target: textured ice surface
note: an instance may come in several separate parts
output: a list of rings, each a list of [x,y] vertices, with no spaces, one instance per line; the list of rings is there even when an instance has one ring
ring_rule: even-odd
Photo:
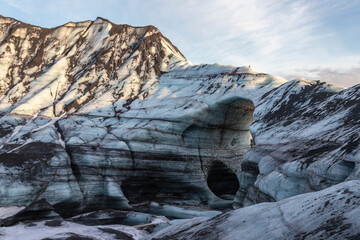
[[[213,239],[222,239],[226,240],[241,239],[309,239],[357,239],[360,235],[360,221],[358,217],[360,210],[358,206],[360,197],[360,181],[348,181],[334,186],[318,192],[300,195],[274,203],[263,203],[229,212],[210,219],[201,219],[197,218],[163,229],[147,238],[148,239]]]
[[[54,227],[51,221],[40,221],[29,224],[21,223],[11,227],[5,227],[0,229],[0,238],[6,240],[13,240],[24,239],[25,235],[27,240],[36,240],[49,238],[52,239],[60,239],[73,237],[75,239],[90,239],[99,240],[106,239],[110,240],[114,239],[140,239],[147,235],[147,232],[132,227],[120,225],[92,226],[88,226],[66,221],[55,222],[56,225]]]
[[[316,190],[320,190],[346,180],[359,179],[359,158],[356,158],[359,148],[359,103],[360,89],[359,85],[345,90],[325,83],[311,81],[302,79],[297,79],[284,84],[277,88],[270,91],[263,96],[256,107],[254,114],[255,122],[249,127],[256,146],[244,155],[240,177],[240,190],[237,195],[236,201],[241,206],[247,206],[258,202],[279,200],[299,194]]]

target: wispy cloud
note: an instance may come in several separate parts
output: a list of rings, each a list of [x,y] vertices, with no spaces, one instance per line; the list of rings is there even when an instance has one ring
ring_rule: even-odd
[[[179,42],[184,53],[191,61],[198,62],[208,61],[239,65],[246,65],[251,63],[264,71],[271,71],[276,67],[290,68],[295,66],[299,66],[299,62],[319,60],[319,56],[324,58],[328,57],[329,47],[326,42],[337,34],[327,29],[320,29],[327,24],[326,18],[336,13],[350,9],[357,1],[344,1],[322,0],[316,1],[302,0],[298,1],[288,0],[255,0],[251,1],[239,0],[235,1],[231,0],[209,0],[205,3],[201,1],[175,1],[157,1],[159,6],[154,8],[155,13],[162,13],[152,17],[161,29],[170,34],[172,39]],[[149,8],[150,4],[143,7]],[[186,37],[182,38],[183,33]],[[177,9],[171,11],[168,9]]]
[[[6,0],[4,0],[6,4],[7,3],[10,6],[20,10],[21,12],[29,14],[30,12],[31,14],[31,9],[29,9],[29,5],[22,1]],[[30,1],[26,2],[29,3],[29,2]]]
[[[295,73],[286,76],[287,79],[294,79],[299,77],[303,77],[314,80],[319,80],[338,85],[346,87],[350,87],[354,85],[360,84],[360,62],[357,67],[345,68],[329,68],[325,67],[309,68],[302,68],[296,69]]]
[[[180,1],[171,1],[162,7],[162,10],[169,9],[176,9],[176,13],[170,12],[167,17],[172,18],[179,18],[183,20],[177,27],[185,28],[192,36],[192,42],[188,43],[193,48],[200,48],[202,53],[204,49],[218,49],[219,51],[211,51],[209,55],[213,55],[212,59],[221,59],[226,56],[238,54],[243,56],[252,56],[252,58],[271,54],[284,48],[285,46],[293,51],[298,50],[313,40],[319,37],[314,33],[317,27],[321,24],[313,10],[316,7],[313,1],[286,1],[273,0],[263,1],[257,0],[251,1],[237,0],[239,1],[227,0],[220,1],[210,0],[205,3],[198,1]],[[193,41],[196,36],[198,41]]]

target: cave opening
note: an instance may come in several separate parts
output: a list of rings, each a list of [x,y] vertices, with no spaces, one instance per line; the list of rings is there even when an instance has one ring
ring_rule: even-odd
[[[205,203],[210,201],[215,195],[222,200],[233,200],[239,188],[240,184],[236,174],[241,168],[242,158],[245,152],[249,150],[254,142],[253,136],[250,132],[249,125],[253,122],[254,104],[251,100],[239,97],[232,97],[210,104],[207,109],[202,109],[194,115],[186,116],[181,121],[181,129],[178,133],[180,138],[178,144],[185,149],[184,154],[169,155],[168,151],[153,156],[146,154],[137,153],[139,167],[141,163],[140,159],[153,160],[152,168],[142,167],[146,172],[140,174],[138,167],[133,176],[123,180],[121,186],[124,196],[128,199],[130,204],[136,205],[140,203],[149,201],[160,202],[188,201],[196,198]],[[171,164],[166,163],[171,160]],[[219,201],[222,205],[224,201]],[[178,163],[179,168],[175,167]]]
[[[134,203],[138,203],[143,201],[154,200],[156,195],[159,191],[159,188],[155,185],[154,181],[150,178],[140,177],[136,177],[138,178],[130,178],[122,182],[121,187],[122,190],[125,197],[129,200],[131,204]]]
[[[239,182],[237,177],[235,173],[223,163],[218,161],[216,161],[212,166],[209,172],[207,179],[207,183],[210,190],[217,196],[222,199],[229,200],[233,200],[236,193],[239,188]]]

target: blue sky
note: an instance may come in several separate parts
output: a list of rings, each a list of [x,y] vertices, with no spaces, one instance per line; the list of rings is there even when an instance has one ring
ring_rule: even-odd
[[[345,86],[351,86],[360,83],[360,0],[222,0],[87,0],[0,0],[0,14],[43,27],[54,27],[70,21],[94,20],[98,15],[118,24],[127,24],[139,26],[146,25],[154,25],[177,46],[192,63],[218,63],[238,66],[249,65],[257,71],[275,74],[291,79],[298,77],[305,77],[329,82]]]

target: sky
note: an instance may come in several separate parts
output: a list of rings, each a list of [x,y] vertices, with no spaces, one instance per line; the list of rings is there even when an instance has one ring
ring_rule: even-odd
[[[116,24],[128,24],[136,26],[154,25],[168,38],[175,44],[191,63],[218,63],[237,66],[250,66],[256,71],[279,75],[289,80],[301,77],[315,80],[319,80],[347,87],[360,83],[360,0],[179,0],[0,0],[0,14],[43,27],[53,27],[72,21],[94,20],[99,16],[107,19]]]

